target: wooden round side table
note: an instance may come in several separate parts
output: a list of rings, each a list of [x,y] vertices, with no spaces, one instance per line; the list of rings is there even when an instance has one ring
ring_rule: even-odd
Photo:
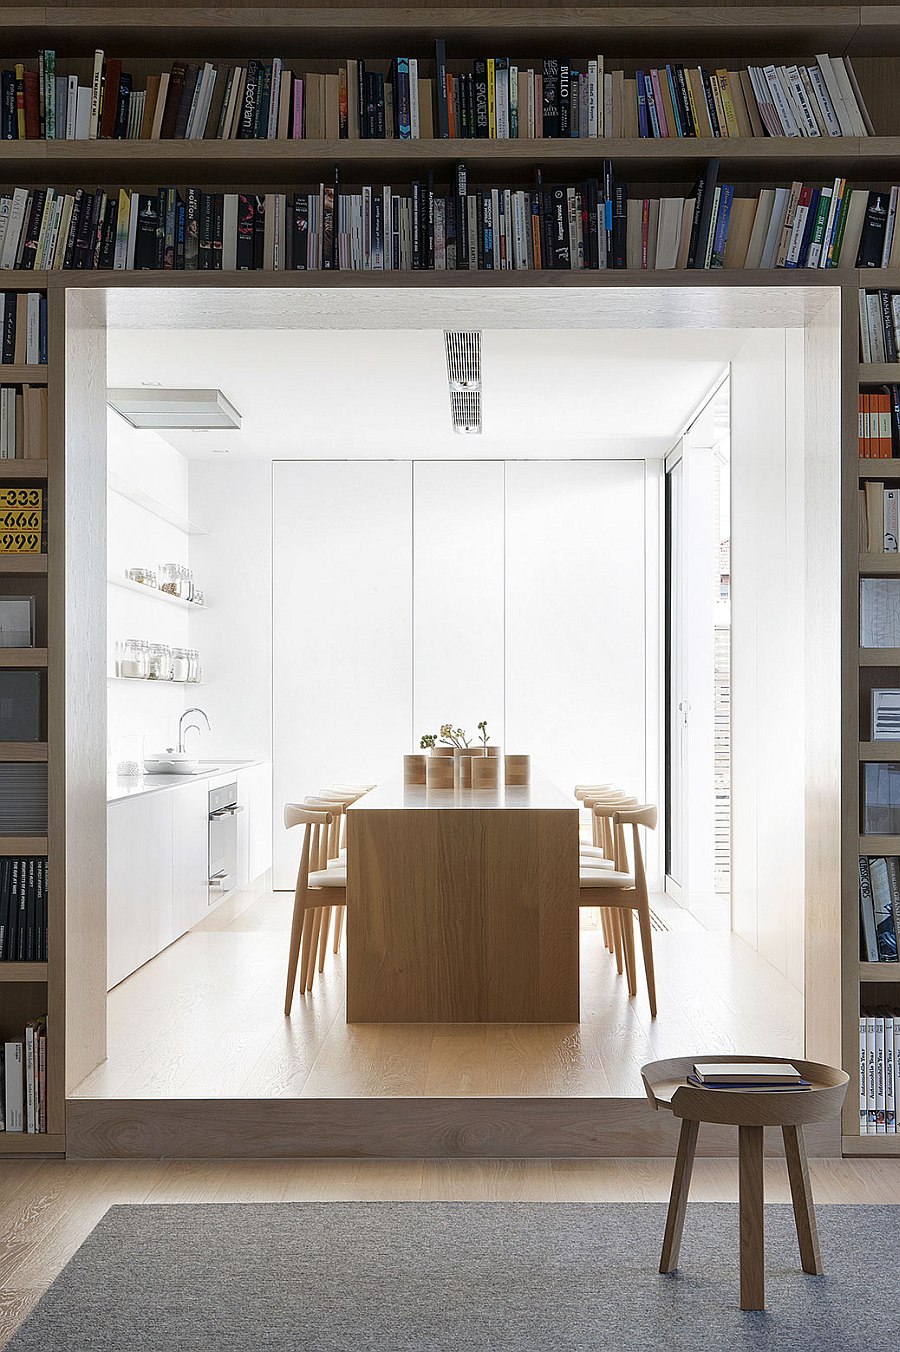
[[[804,1125],[828,1120],[840,1111],[850,1078],[844,1071],[813,1062],[783,1058],[722,1055],[673,1058],[646,1064],[641,1072],[649,1102],[654,1109],[667,1108],[682,1122],[659,1271],[666,1274],[678,1267],[678,1257],[700,1122],[738,1126],[739,1164],[740,1303],[743,1310],[760,1310],[765,1308],[763,1155],[764,1127],[774,1126],[782,1129],[803,1271],[820,1275],[822,1270],[803,1130]],[[686,1082],[694,1066],[712,1063],[780,1062],[793,1065],[811,1085],[810,1089],[788,1091],[745,1090],[697,1087]]]

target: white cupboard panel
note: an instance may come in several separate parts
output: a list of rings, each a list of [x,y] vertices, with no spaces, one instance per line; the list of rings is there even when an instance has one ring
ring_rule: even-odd
[[[282,806],[335,781],[362,782],[377,781],[399,772],[402,753],[410,747],[412,735],[412,466],[407,462],[276,462],[273,472],[273,646],[274,886],[293,887],[299,846],[281,827]]]
[[[173,793],[164,792],[118,801],[108,806],[108,847],[107,870],[108,902],[108,984],[110,988],[139,967],[171,940],[173,925]]]
[[[506,463],[506,750],[528,754],[563,789],[570,790],[577,781],[614,782],[642,799],[646,781],[645,608],[645,493],[642,461],[546,461]]]
[[[418,462],[414,466],[413,617],[414,702],[413,723],[416,747],[423,732],[437,733],[441,723],[451,720],[475,738],[477,722],[485,718],[492,742],[503,745],[504,594],[504,467],[502,461]]]
[[[209,783],[206,779],[181,786],[165,794],[173,800],[173,922],[171,940],[180,936],[204,918],[208,910],[208,817]]]

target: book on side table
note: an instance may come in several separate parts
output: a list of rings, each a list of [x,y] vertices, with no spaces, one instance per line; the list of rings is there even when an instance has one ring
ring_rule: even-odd
[[[748,1090],[775,1091],[810,1088],[810,1082],[804,1079],[792,1064],[780,1062],[773,1063],[751,1062],[728,1062],[694,1065],[692,1074],[688,1076],[688,1081],[698,1087]]]

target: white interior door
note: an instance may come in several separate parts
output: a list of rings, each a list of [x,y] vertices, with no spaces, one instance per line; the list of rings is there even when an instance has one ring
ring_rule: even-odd
[[[300,843],[278,826],[283,806],[334,782],[375,782],[397,771],[401,754],[412,744],[412,465],[408,462],[308,462],[275,462],[273,474],[273,699],[274,887],[293,888]]]
[[[686,820],[689,709],[684,615],[685,611],[685,464],[681,441],[666,462],[666,666],[665,849],[666,891],[678,900],[686,888],[687,857]]]

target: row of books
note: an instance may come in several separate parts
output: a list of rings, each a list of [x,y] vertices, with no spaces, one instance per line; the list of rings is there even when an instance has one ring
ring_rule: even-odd
[[[868,962],[898,962],[898,927],[900,923],[900,860],[893,858],[859,856],[859,885],[861,960]]]
[[[384,139],[475,138],[657,137],[866,136],[875,133],[850,59],[819,54],[812,64],[764,65],[733,71],[672,63],[626,76],[622,69],[607,70],[603,55],[577,60],[550,57],[528,66],[508,57],[478,58],[449,66],[445,40],[435,40],[434,77],[424,77],[416,57],[396,57],[380,64],[348,59],[330,73],[292,71],[280,57],[219,68],[212,63],[173,62],[169,71],[148,75],[142,90],[119,60],[96,49],[90,87],[58,71],[56,52],[41,50],[35,70],[20,64],[0,72],[0,133],[4,139]]]
[[[886,289],[870,290],[866,289],[859,292],[860,348],[860,358],[863,363],[875,363],[898,362],[900,349],[900,294]],[[892,260],[889,255],[893,252],[893,238],[888,253],[888,259],[880,264],[884,267],[900,265],[900,254]],[[899,233],[892,230],[892,237]]]
[[[47,961],[48,920],[47,860],[43,857],[4,857],[0,862],[0,961]]]
[[[900,1097],[900,1012],[883,1006],[861,1010],[859,1018],[859,1118],[861,1135],[894,1134],[897,1130],[897,1104]]]
[[[48,449],[47,386],[0,386],[0,459],[46,459]],[[0,526],[4,524],[0,513]]]
[[[859,454],[861,458],[892,458],[900,443],[900,386],[888,385],[861,390],[859,394]],[[862,538],[867,536],[876,541],[880,538],[882,522],[878,512],[878,502],[873,498],[872,508],[864,504],[867,515],[867,529]],[[879,489],[883,485],[867,485],[865,493]],[[887,515],[884,516],[884,534],[887,539]],[[887,513],[889,498],[884,498],[884,509]],[[868,552],[881,552],[881,545]]]
[[[47,361],[47,343],[48,331],[46,294],[38,292],[26,292],[0,291],[0,365],[11,364],[45,365]],[[3,210],[3,199],[0,199],[0,230],[2,230]]]
[[[25,1023],[23,1038],[6,1041],[3,1045],[3,1059],[0,1077],[0,1130],[10,1133],[38,1134],[47,1132],[47,1043],[46,1016]]]
[[[152,191],[22,188],[0,198],[0,269],[329,269],[370,270],[393,269],[604,269],[815,268],[876,266],[894,229],[898,193],[851,189],[843,177],[821,186],[796,182],[789,188],[763,189],[756,198],[736,198],[733,185],[718,183],[718,160],[709,161],[692,197],[630,198],[626,185],[614,176],[612,161],[603,161],[601,174],[576,185],[545,187],[538,168],[532,190],[468,186],[466,166],[458,163],[451,192],[439,193],[432,173],[402,194],[387,185],[342,192],[336,166],[333,181],[310,191],[289,194],[217,193],[167,187]]]
[[[860,516],[860,551],[871,554],[896,553],[900,544],[900,488],[888,486],[881,482],[867,481],[864,487],[859,490]]]

